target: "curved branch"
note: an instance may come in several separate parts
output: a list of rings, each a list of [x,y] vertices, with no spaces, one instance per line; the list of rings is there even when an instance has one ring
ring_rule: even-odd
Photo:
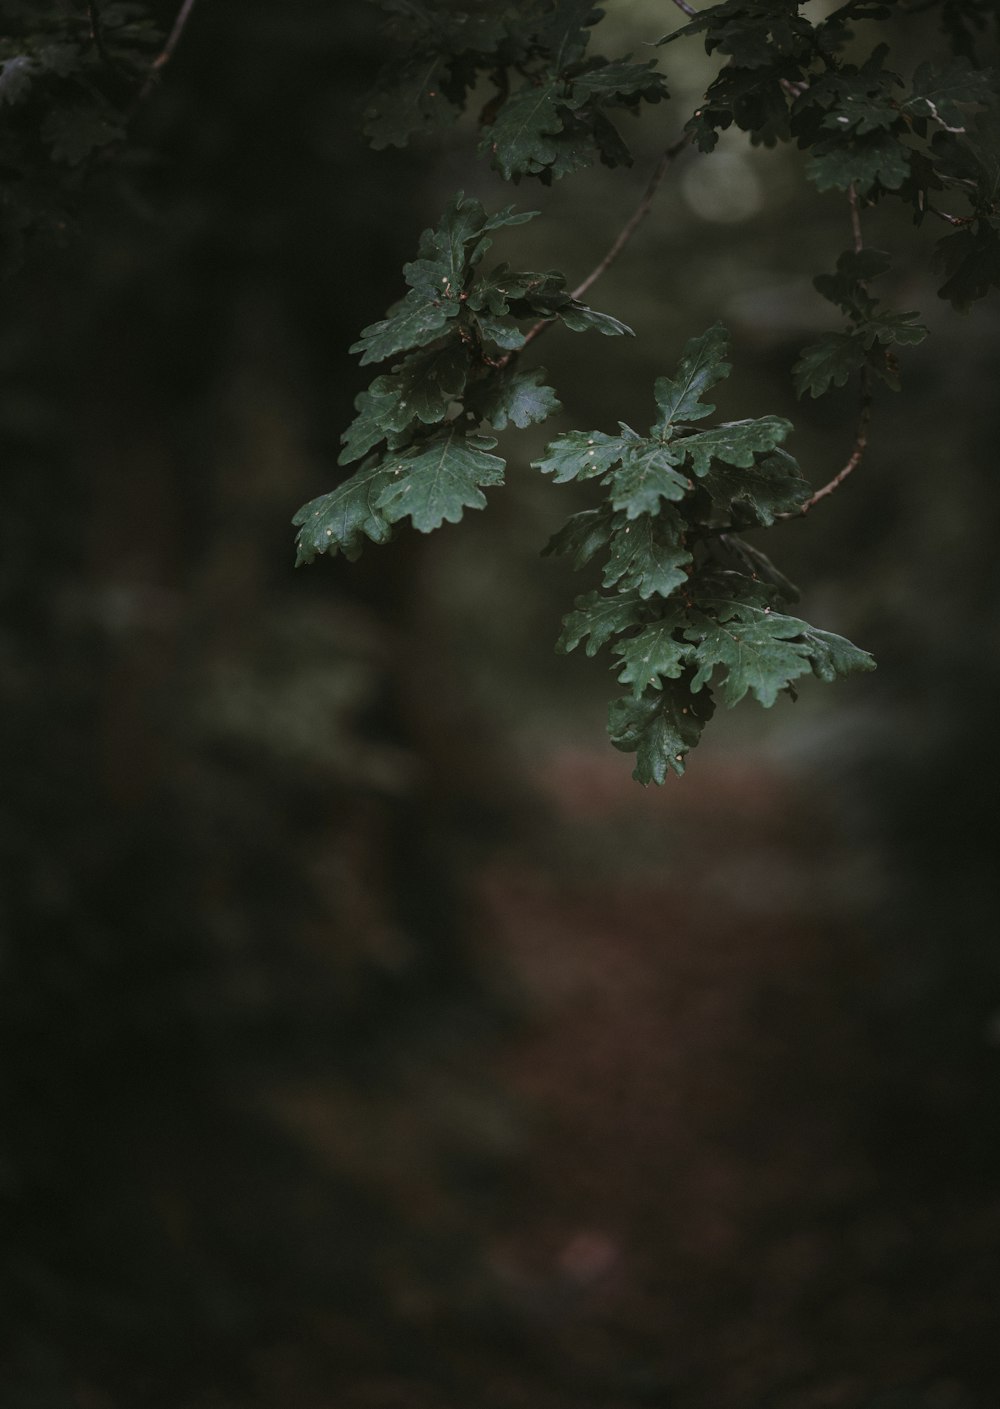
[[[785,520],[805,516],[815,504],[831,494],[850,476],[863,460],[867,448],[872,412],[872,390],[870,372],[864,365],[860,371],[860,402],[853,446],[849,458],[839,472],[828,482],[808,498],[798,510],[781,513],[777,517]],[[855,187],[852,183],[848,188],[848,192],[854,251],[859,254],[864,248],[858,198]]]
[[[629,242],[636,230],[650,211],[658,188],[671,164],[690,142],[691,134],[686,132],[665,150],[652,174],[641,199],[635,210],[618,235],[601,261],[571,293],[572,299],[578,299],[606,272]]]
[[[862,462],[867,448],[872,409],[872,395],[868,368],[862,368],[860,406],[853,447],[850,456],[842,468],[830,481],[817,491],[797,510],[777,515],[783,519],[797,518],[806,515],[814,505],[834,492]]]
[[[637,207],[619,233],[603,258],[569,295],[574,300],[578,300],[610,267],[628,244],[637,229],[650,211],[658,188],[671,164],[690,142],[691,134],[686,132],[665,150],[651,176]],[[497,365],[505,366],[530,343],[552,325],[554,318],[546,318],[540,320],[529,329],[521,347],[505,355]]]
[[[175,52],[197,0],[184,0],[163,48],[152,63],[144,84],[137,98],[137,105],[143,103],[153,90],[163,69],[169,62]]]

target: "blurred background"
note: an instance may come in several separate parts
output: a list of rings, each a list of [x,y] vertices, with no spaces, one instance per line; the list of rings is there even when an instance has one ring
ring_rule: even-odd
[[[865,466],[811,516],[766,535],[767,550],[803,589],[803,615],[875,652],[878,674],[716,717],[683,778],[644,792],[602,732],[611,682],[601,662],[552,654],[561,615],[582,583],[538,550],[586,492],[541,482],[527,463],[559,429],[649,424],[653,378],[671,370],[685,340],[719,318],[733,330],[736,371],[719,398],[726,415],[788,414],[798,427],[791,448],[817,486],[840,467],[853,440],[853,393],[795,404],[788,376],[799,350],[832,316],[810,284],[851,242],[846,201],[807,188],[796,151],[750,149],[739,136],[676,164],[632,247],[589,297],[636,328],[634,341],[550,333],[536,345],[566,408],[554,422],[509,440],[509,485],[462,525],[294,572],[291,514],[335,482],[338,440],[367,377],[345,349],[401,293],[400,266],[459,185],[494,207],[512,198],[472,157],[473,124],[405,152],[369,152],[356,119],[382,51],[374,6],[307,0],[220,0],[199,7],[127,153],[95,179],[67,248],[36,254],[5,290],[0,342],[3,473],[0,1005],[1,1405],[11,1409],[993,1409],[1000,1400],[998,1313],[1000,997],[994,817],[999,779],[996,545],[1000,354],[995,307],[957,316],[935,296],[928,232],[888,209],[866,215],[866,240],[899,251],[885,293],[925,313],[934,336],[906,357],[902,394],[881,393]],[[545,218],[507,233],[495,256],[580,279],[603,254],[702,90],[708,69],[693,43],[657,50],[676,98],[629,128],[636,166],[512,193]],[[658,0],[614,4],[597,43],[612,54],[652,41],[683,18]],[[901,23],[899,67],[934,34],[928,15]]]

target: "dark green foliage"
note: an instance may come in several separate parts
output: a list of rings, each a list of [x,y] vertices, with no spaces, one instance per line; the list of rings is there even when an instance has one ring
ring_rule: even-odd
[[[490,232],[531,219],[531,213],[514,214],[511,207],[489,217],[479,202],[459,192],[446,210],[440,226],[421,235],[417,259],[403,267],[409,291],[382,320],[367,327],[352,348],[364,364],[407,354],[388,374],[379,375],[355,402],[358,415],[344,435],[340,463],[352,463],[381,445],[344,484],[298,512],[298,562],[306,563],[323,551],[356,559],[366,538],[376,543],[388,542],[395,524],[407,517],[422,533],[461,519],[464,509],[486,506],[480,487],[502,485],[504,460],[488,453],[497,442],[474,433],[483,421],[499,430],[541,422],[560,407],[554,391],[544,383],[545,369],[519,370],[508,359],[527,340],[520,324],[556,318],[573,331],[595,330],[610,336],[631,331],[623,324],[572,299],[560,274],[513,271],[504,263],[484,275],[479,266],[492,243]]]
[[[35,234],[53,242],[61,240],[77,206],[88,169],[100,161],[102,152],[125,138],[132,113],[146,81],[159,37],[148,4],[114,3],[95,8],[93,22],[87,7],[62,0],[40,0],[30,5],[0,0],[0,167],[2,186],[0,205],[0,270],[10,273],[22,260],[26,240]]]
[[[835,273],[816,276],[814,283],[817,290],[844,313],[850,322],[850,332],[829,335],[805,349],[793,372],[797,394],[823,395],[831,385],[842,386],[852,372],[864,367],[894,388],[899,384],[892,347],[918,345],[927,335],[927,328],[916,321],[920,314],[914,311],[903,312],[885,308],[869,291],[868,282],[889,271],[891,260],[887,253],[873,249],[846,252],[839,256]]]
[[[619,112],[635,112],[643,102],[654,103],[667,95],[653,60],[640,63],[586,56],[591,29],[603,13],[588,0],[522,0],[504,4],[475,0],[460,4],[413,4],[379,0],[392,17],[387,28],[402,50],[384,69],[366,115],[366,130],[376,147],[405,145],[413,133],[454,122],[464,109],[469,92],[485,73],[497,90],[483,109],[481,151],[507,180],[533,175],[548,183],[599,159],[611,166],[631,163],[631,155],[612,118]]]
[[[686,757],[712,712],[711,685],[714,679],[729,707],[751,692],[767,708],[801,676],[811,672],[823,680],[874,667],[871,657],[847,641],[773,609],[795,591],[764,557],[734,536],[733,530],[772,524],[776,515],[800,509],[809,492],[792,457],[776,448],[792,427],[776,416],[698,430],[688,418],[700,420],[713,411],[700,395],[728,374],[725,330],[717,326],[687,344],[676,379],[659,378],[655,395],[660,415],[646,440],[624,425],[622,438],[574,435],[554,441],[539,469],[557,469],[559,479],[600,475],[612,509],[588,521],[583,554],[577,534],[556,535],[549,551],[573,554],[577,567],[607,550],[602,584],[615,594],[587,593],[566,618],[558,649],[569,652],[585,641],[588,655],[613,641],[620,683],[631,686],[631,699],[612,702],[608,728],[616,748],[637,752],[636,780],[663,782],[668,770],[683,774]],[[653,492],[635,466],[659,464]]]
[[[940,291],[960,307],[985,294],[994,280],[997,209],[997,74],[978,65],[969,42],[957,42],[957,54],[919,63],[909,84],[886,64],[890,47],[878,43],[860,64],[843,57],[849,46],[853,52],[858,22],[888,19],[892,5],[848,3],[814,25],[780,0],[724,0],[660,41],[665,44],[687,35],[703,35],[707,51],[730,56],[687,126],[704,152],[713,150],[719,132],[735,124],[760,143],[794,139],[808,154],[804,170],[820,191],[841,190],[873,202],[894,195],[913,205],[919,219],[941,190],[952,190],[972,206],[960,219],[977,222],[976,235],[955,245],[953,236],[940,241],[938,260],[952,276]],[[954,37],[985,27],[984,13],[974,3],[968,7],[944,5],[943,21]],[[847,358],[837,359],[837,376],[845,367]]]
[[[569,430],[553,439],[534,466],[557,483],[599,481],[604,501],[572,516],[548,546],[580,568],[600,563],[600,589],[583,595],[565,621],[559,649],[612,647],[619,679],[632,693],[612,707],[610,729],[615,746],[638,752],[636,776],[645,783],[679,771],[710,715],[713,686],[730,706],[749,694],[768,707],[804,673],[826,680],[873,665],[866,653],[779,610],[796,590],[760,550],[737,535],[804,511],[816,500],[784,445],[791,423],[773,414],[702,426],[715,409],[703,396],[729,373],[726,331],[718,325],[687,344],[676,375],[655,381],[656,419],[646,436],[621,422],[617,432]],[[950,226],[933,255],[945,278],[940,293],[962,308],[1000,284],[1000,112],[996,75],[978,52],[992,16],[980,0],[938,0],[940,23],[951,44],[913,63],[892,62],[890,0],[849,0],[828,15],[806,15],[794,0],[727,0],[705,8],[658,42],[663,45],[696,36],[720,66],[685,129],[702,153],[712,153],[721,131],[736,126],[756,144],[794,143],[802,152],[802,173],[820,193],[843,192],[854,226],[854,246],[813,283],[847,321],[804,348],[791,373],[797,394],[817,397],[857,379],[863,408],[848,474],[865,451],[873,381],[899,387],[898,353],[928,335],[919,314],[873,295],[870,284],[891,270],[889,254],[863,246],[862,213],[891,198],[903,203],[919,226],[930,214]],[[531,218],[506,209],[489,218],[477,200],[458,194],[404,271],[407,294],[354,343],[363,363],[391,363],[356,399],[357,418],[343,436],[342,464],[361,463],[347,481],[299,511],[298,562],[326,553],[357,557],[366,540],[384,544],[404,517],[423,533],[486,503],[483,489],[503,483],[504,462],[488,432],[535,426],[560,408],[543,368],[519,366],[522,352],[549,322],[614,335],[630,329],[574,300],[560,274],[481,268],[493,231]],[[631,159],[611,116],[668,96],[654,63],[593,56],[589,40],[603,13],[586,0],[380,0],[395,47],[365,116],[374,146],[404,145],[412,135],[458,119],[482,78],[493,85],[478,118],[478,150],[507,181],[535,175],[545,184],[600,159],[612,166]]]

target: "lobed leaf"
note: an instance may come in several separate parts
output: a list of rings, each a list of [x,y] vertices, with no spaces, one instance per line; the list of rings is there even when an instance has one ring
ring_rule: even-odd
[[[612,597],[593,591],[576,599],[574,611],[564,618],[562,632],[557,642],[556,650],[567,655],[589,637],[585,650],[588,656],[593,656],[614,636],[640,623],[643,618],[643,601],[636,592],[619,592]]]
[[[672,425],[680,421],[697,421],[711,414],[716,407],[701,400],[702,394],[711,387],[728,377],[732,365],[724,360],[728,349],[728,331],[720,324],[716,324],[703,334],[688,341],[683,352],[675,379],[661,377],[654,383],[654,395],[661,415],[652,428],[652,434],[666,437]]]
[[[570,556],[574,569],[581,569],[609,544],[611,538],[613,517],[608,510],[602,508],[583,511],[573,515],[566,522],[550,539],[543,551],[543,555]]]
[[[526,371],[514,370],[507,368],[487,381],[469,400],[470,409],[483,419],[488,421],[498,430],[505,430],[510,423],[522,430],[531,424],[542,422],[562,407],[553,389],[542,382],[547,373],[542,366]]]
[[[617,586],[620,591],[637,591],[644,600],[654,596],[667,597],[678,588],[686,584],[692,558],[684,537],[684,526],[678,515],[672,513],[654,518],[643,516],[630,523],[621,515],[617,515],[613,523],[609,558],[603,573],[604,587]]]
[[[418,447],[411,447],[388,458],[386,465],[388,479],[376,502],[376,509],[391,525],[408,516],[417,530],[426,533],[438,528],[446,521],[458,523],[465,508],[483,509],[487,502],[480,488],[503,484],[505,463],[500,457],[486,453],[497,444],[493,438],[466,435],[460,428],[453,428]]]
[[[762,418],[725,423],[685,438],[678,443],[690,460],[692,473],[700,478],[707,474],[713,460],[721,460],[730,465],[748,468],[753,465],[758,454],[771,451],[783,441],[792,429],[791,423],[782,417],[767,416]]]
[[[855,333],[833,333],[804,348],[791,372],[797,396],[801,397],[808,392],[813,398],[825,394],[831,386],[843,386],[851,374],[866,363],[864,343]]]
[[[873,658],[841,637],[819,630],[798,619],[744,602],[701,598],[684,635],[697,646],[693,655],[698,668],[691,682],[691,690],[696,693],[720,670],[723,676],[721,687],[724,702],[731,707],[750,691],[764,707],[772,707],[778,695],[796,679],[810,672],[827,681],[854,671],[874,669]]]
[[[623,511],[630,521],[644,514],[654,515],[659,512],[662,501],[681,501],[692,486],[689,478],[675,467],[683,461],[683,453],[676,447],[641,440],[637,445],[627,445],[618,468],[611,471],[605,482],[610,486],[610,501],[614,509]]]
[[[560,483],[576,479],[585,480],[604,474],[628,453],[630,442],[621,436],[611,436],[599,431],[586,432],[574,431],[557,438],[549,444],[543,457],[532,462],[533,467],[553,476]]]
[[[693,646],[677,634],[684,624],[684,614],[681,609],[668,607],[661,618],[645,626],[636,634],[613,646],[613,653],[621,657],[622,663],[618,676],[619,683],[632,685],[635,698],[640,697],[646,689],[662,690],[664,680],[679,678],[693,655]]]
[[[298,511],[291,522],[301,527],[297,537],[297,566],[310,562],[319,554],[342,552],[351,562],[359,557],[366,538],[377,544],[385,544],[392,536],[392,525],[376,505],[391,480],[391,472],[380,460],[372,459],[365,463],[351,476],[333,490],[309,502]]]
[[[632,777],[644,785],[651,783],[663,784],[670,770],[679,776],[685,772],[685,756],[698,743],[705,724],[714,712],[714,705],[707,690],[697,697],[691,695],[686,682],[682,680],[665,687],[662,692],[648,691],[637,699],[631,696],[614,700],[609,707],[608,731],[613,746],[622,751],[636,753],[637,758]]]

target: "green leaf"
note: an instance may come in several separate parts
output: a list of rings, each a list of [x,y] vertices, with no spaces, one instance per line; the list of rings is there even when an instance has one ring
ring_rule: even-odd
[[[708,691],[695,698],[690,694],[686,682],[678,681],[659,692],[649,691],[637,700],[630,696],[612,701],[609,710],[608,732],[614,747],[625,752],[636,752],[637,758],[633,778],[644,785],[654,782],[661,785],[670,771],[680,776],[685,772],[685,756],[698,743],[705,724],[715,710]]]
[[[565,110],[571,106],[566,97],[563,84],[555,77],[540,85],[530,84],[519,89],[504,102],[491,125],[485,128],[479,147],[480,155],[489,155],[494,166],[506,181],[527,174],[537,174],[552,166],[559,152],[551,138],[563,130]]]
[[[573,515],[550,539],[543,551],[543,555],[569,556],[575,569],[581,569],[609,544],[612,532],[612,515],[604,508],[583,511]]]
[[[364,114],[363,130],[376,151],[390,146],[405,147],[411,135],[451,125],[459,116],[460,108],[449,101],[443,91],[448,85],[448,60],[441,53],[421,53],[409,62],[396,66],[386,82],[372,94]]]
[[[593,67],[572,77],[572,89],[574,99],[615,100],[630,97],[639,97],[651,102],[656,102],[667,96],[665,81],[661,75],[655,71],[655,59],[638,65],[623,59],[610,62],[595,61]]]
[[[678,421],[697,421],[711,414],[716,407],[701,400],[702,393],[730,375],[731,367],[724,359],[728,349],[728,331],[720,324],[716,324],[703,334],[688,341],[679,364],[676,379],[661,377],[655,382],[654,395],[661,415],[651,431],[655,435],[666,436],[671,426]]]
[[[487,313],[475,314],[475,325],[483,342],[494,345],[506,351],[517,351],[526,344],[526,334],[510,320],[493,317]]]
[[[727,521],[734,521],[741,529],[757,525],[770,527],[778,515],[798,510],[810,495],[810,486],[802,475],[796,459],[779,447],[773,453],[755,458],[750,466],[742,468],[715,462],[701,483],[711,497],[714,512]]]
[[[554,71],[560,74],[581,59],[589,42],[590,36],[588,30],[600,16],[601,12],[596,10],[591,0],[554,0],[550,7],[551,12],[539,34],[539,40],[549,54]]]
[[[765,708],[772,706],[778,695],[798,677],[811,672],[828,682],[840,675],[875,668],[872,657],[843,638],[817,629],[800,620],[743,602],[712,598],[698,600],[699,611],[693,612],[685,636],[696,645],[695,656],[698,668],[690,687],[696,693],[721,669],[723,701],[731,707],[751,691]]]
[[[859,195],[866,195],[877,183],[891,191],[900,188],[910,175],[911,149],[889,133],[879,132],[856,140],[818,146],[806,163],[806,173],[820,191],[835,189],[846,190],[853,185]]]
[[[986,296],[992,287],[1000,289],[1000,229],[987,220],[980,220],[975,227],[961,230],[939,241],[935,250],[935,267],[947,273],[948,277],[938,292],[938,296],[950,300],[959,309],[966,309],[976,300]]]
[[[684,625],[684,613],[679,609],[667,610],[660,620],[650,623],[635,635],[613,646],[613,653],[623,658],[618,677],[620,683],[632,685],[636,699],[648,688],[661,690],[663,680],[679,678],[693,654],[693,647],[675,633]]]
[[[359,459],[390,434],[403,429],[410,423],[411,417],[404,412],[405,420],[400,424],[399,400],[390,377],[376,378],[369,388],[359,394],[354,403],[358,415],[341,437],[343,448],[338,459],[338,464],[347,464]]]
[[[900,126],[900,108],[894,90],[901,86],[901,80],[897,74],[881,69],[881,63],[886,54],[885,46],[880,46],[861,70],[847,68],[829,71],[812,82],[799,107],[799,114],[810,104],[828,109],[821,127],[861,136],[882,130],[889,131]]]
[[[484,311],[496,317],[501,317],[510,313],[511,303],[525,299],[538,285],[539,281],[551,277],[531,272],[513,270],[505,263],[498,266],[488,275],[480,275],[469,288],[467,305],[470,310],[476,312]]]
[[[884,251],[870,247],[857,251],[845,251],[838,258],[834,274],[820,274],[813,279],[814,286],[822,296],[852,316],[863,316],[875,305],[863,286],[869,281],[882,275],[891,268],[891,256]]]
[[[692,558],[684,540],[682,523],[673,513],[655,518],[643,516],[630,523],[621,515],[616,516],[611,539],[611,553],[603,575],[603,582],[606,587],[617,585],[620,591],[636,590],[644,600],[654,596],[668,597],[675,590],[686,583]]]
[[[557,651],[567,655],[589,637],[585,650],[588,656],[593,656],[614,636],[642,622],[644,605],[637,593],[619,593],[609,596],[593,591],[575,599],[575,610],[563,619],[563,629],[556,646]]]
[[[919,344],[928,336],[928,327],[913,321],[921,315],[916,311],[879,310],[863,322],[860,329],[863,342],[868,349],[877,342],[886,345],[914,346]]]
[[[599,431],[585,432],[574,431],[559,437],[549,444],[544,457],[532,462],[533,467],[553,476],[558,483],[576,479],[583,480],[593,478],[603,474],[627,453],[631,442],[621,436],[610,436]]]
[[[694,434],[677,443],[690,459],[692,473],[699,477],[707,474],[713,460],[721,460],[730,465],[748,468],[753,465],[756,455],[773,450],[792,430],[791,423],[784,418],[773,416],[727,423]]]
[[[438,528],[445,520],[455,523],[461,520],[465,508],[483,509],[487,502],[479,487],[503,484],[504,460],[487,452],[497,443],[493,438],[466,435],[457,427],[419,446],[388,456],[385,465],[389,478],[376,503],[376,509],[391,525],[408,516],[417,530],[426,533]]]
[[[361,393],[354,403],[359,414],[342,437],[344,448],[337,463],[345,464],[360,458],[383,439],[391,440],[417,421],[426,424],[435,424],[445,419],[451,406],[463,394],[469,370],[468,356],[461,344],[452,343],[430,351],[414,353],[390,373],[375,378],[367,390]]]
[[[553,389],[543,383],[546,373],[542,366],[526,371],[515,371],[508,369],[489,379],[469,400],[469,406],[479,417],[490,422],[497,430],[505,430],[510,423],[522,430],[529,425],[542,422],[562,407]]]
[[[117,114],[108,105],[99,107],[89,104],[77,104],[72,106],[55,108],[49,112],[42,124],[41,135],[44,142],[51,147],[53,159],[73,166],[80,165],[97,149],[125,138],[125,129]]]
[[[301,526],[297,539],[297,566],[310,562],[319,554],[326,552],[334,555],[339,551],[352,561],[359,557],[366,537],[376,544],[384,544],[392,535],[391,524],[375,505],[393,476],[380,460],[371,459],[334,490],[311,501],[302,507],[291,522]]]
[[[996,98],[996,74],[989,70],[978,69],[964,59],[955,57],[942,64],[931,61],[922,62],[914,74],[912,95],[902,107],[910,116],[930,118],[950,132],[965,132],[966,115],[963,109],[973,105],[993,102]]]
[[[634,335],[633,330],[626,324],[608,314],[594,310],[573,300],[557,310],[559,317],[569,330],[579,332],[596,331],[606,336]]]
[[[353,353],[362,353],[361,365],[382,361],[398,352],[423,347],[439,338],[450,320],[457,316],[461,306],[456,299],[433,304],[422,294],[412,290],[388,317],[366,327],[358,340],[348,349]]]
[[[460,343],[452,342],[445,346],[413,354],[393,370],[389,377],[376,380],[398,398],[398,414],[390,424],[392,429],[403,429],[394,421],[415,418],[425,424],[435,424],[444,419],[451,405],[462,397],[470,369],[468,353]]]
[[[627,445],[620,468],[612,471],[605,482],[611,486],[610,500],[614,509],[624,511],[628,519],[634,519],[643,514],[658,514],[662,500],[681,501],[691,487],[691,481],[674,467],[684,458],[676,445],[672,447],[654,442],[641,441],[636,445]]]
[[[833,333],[804,348],[792,371],[796,393],[800,398],[807,392],[814,397],[822,396],[832,385],[843,386],[851,374],[866,363],[864,343],[857,335],[849,333]]]
[[[490,246],[489,232],[504,226],[518,225],[534,217],[535,212],[513,213],[512,206],[488,217],[479,201],[458,192],[446,207],[439,227],[423,231],[418,248],[418,257],[404,266],[403,274],[411,289],[390,311],[386,318],[366,327],[350,351],[362,353],[361,365],[384,360],[399,352],[420,348],[436,341],[465,308],[464,287],[479,260]],[[523,345],[524,336],[511,324],[480,315],[478,320],[484,336],[510,348]]]

